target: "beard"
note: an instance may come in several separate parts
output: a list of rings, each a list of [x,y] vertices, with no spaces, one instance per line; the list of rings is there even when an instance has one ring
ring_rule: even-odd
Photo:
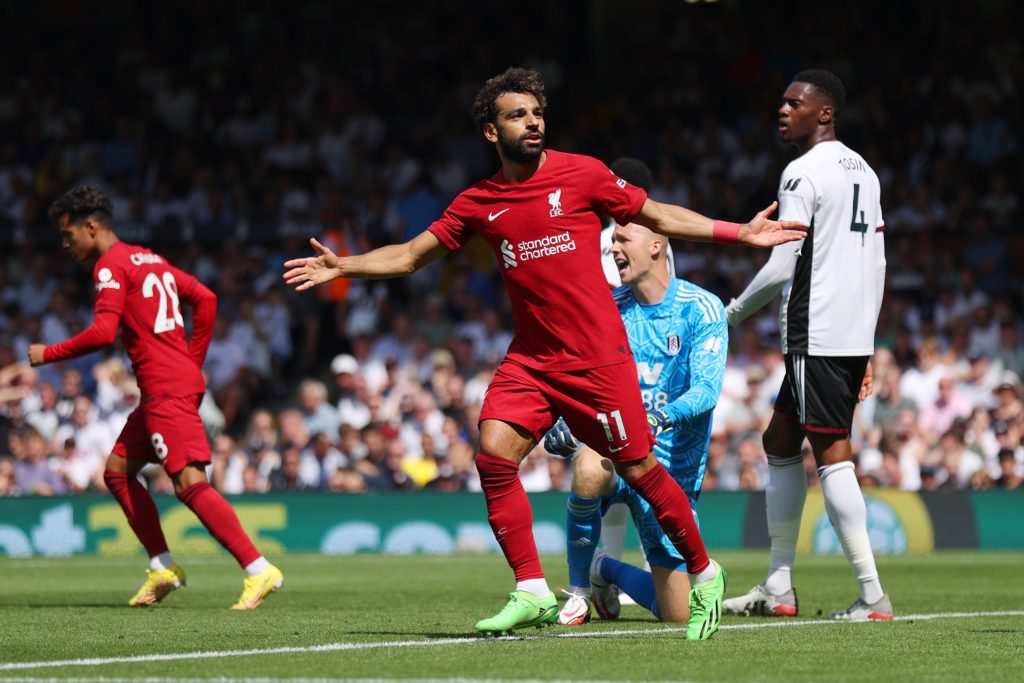
[[[544,134],[538,131],[531,131],[518,138],[507,137],[499,128],[498,133],[498,143],[504,157],[516,163],[527,163],[535,160],[541,155],[544,150]],[[526,136],[536,134],[541,134],[541,139],[540,144],[531,146],[526,143]]]

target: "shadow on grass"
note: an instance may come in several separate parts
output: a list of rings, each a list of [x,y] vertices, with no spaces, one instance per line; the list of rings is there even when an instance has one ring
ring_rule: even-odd
[[[346,630],[343,635],[358,636],[408,637],[422,637],[428,639],[455,639],[474,640],[483,637],[478,633],[451,632],[415,631],[391,630],[387,631],[353,630]]]

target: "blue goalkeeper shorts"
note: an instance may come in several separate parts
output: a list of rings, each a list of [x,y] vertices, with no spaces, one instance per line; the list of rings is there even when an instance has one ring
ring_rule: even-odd
[[[644,551],[648,561],[652,567],[661,567],[678,571],[686,571],[686,564],[681,555],[665,534],[657,520],[650,505],[620,477],[617,476],[615,490],[602,498],[601,514],[605,514],[610,506],[617,503],[626,503],[631,513]],[[699,528],[699,519],[693,497],[687,492],[688,500]]]

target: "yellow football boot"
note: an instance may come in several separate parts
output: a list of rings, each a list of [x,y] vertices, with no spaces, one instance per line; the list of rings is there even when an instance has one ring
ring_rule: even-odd
[[[147,578],[145,582],[135,595],[129,600],[129,605],[135,607],[142,607],[152,605],[161,601],[170,593],[179,588],[186,585],[186,579],[184,571],[175,563],[167,570],[146,570]]]
[[[230,609],[235,610],[249,610],[256,609],[265,599],[271,593],[277,590],[283,583],[283,573],[275,565],[269,565],[266,570],[257,575],[245,577],[243,592],[239,599]]]

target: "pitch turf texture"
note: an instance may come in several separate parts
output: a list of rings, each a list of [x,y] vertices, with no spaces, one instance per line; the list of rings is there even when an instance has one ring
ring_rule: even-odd
[[[856,596],[850,573],[842,557],[799,557],[797,574],[802,607],[799,620],[724,617],[722,630],[709,642],[685,642],[680,626],[659,623],[639,607],[625,607],[620,621],[522,631],[523,636],[494,640],[474,636],[473,622],[498,611],[510,586],[509,573],[500,556],[412,557],[358,556],[349,557],[291,556],[279,559],[286,576],[284,588],[253,613],[227,610],[241,590],[241,575],[228,559],[181,560],[190,584],[152,609],[131,609],[125,604],[144,577],[139,561],[95,558],[0,560],[0,683],[14,681],[211,681],[414,680],[735,681],[1021,681],[1024,661],[1024,553],[943,553],[927,556],[881,557],[878,565],[899,617],[891,623],[839,624],[824,622],[822,615],[845,606]],[[729,571],[732,596],[762,579],[767,554],[746,552],[717,555]],[[565,585],[564,559],[543,558],[553,586]]]

